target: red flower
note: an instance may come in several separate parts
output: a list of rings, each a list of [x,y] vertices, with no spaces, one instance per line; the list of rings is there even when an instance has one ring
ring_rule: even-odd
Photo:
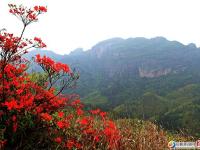
[[[24,91],[22,89],[18,89],[17,91],[16,89],[16,93],[19,95]]]
[[[99,142],[100,139],[98,138],[100,137],[95,135],[94,137],[94,141]]]
[[[66,146],[68,149],[72,149],[75,143],[74,140],[68,140],[66,144]]]
[[[36,55],[36,59],[39,63],[41,59],[40,54],[38,54]]]
[[[78,99],[79,100],[75,100],[70,104],[74,106],[75,105],[77,105],[81,103],[82,102]]]
[[[106,127],[104,130],[104,134],[107,136],[112,136],[113,132],[114,131],[110,128]]]
[[[34,9],[36,11],[47,12],[47,8],[43,6],[35,6]]]
[[[100,109],[95,109],[97,110],[91,110],[89,111],[93,114],[97,114],[100,113]]]
[[[52,116],[47,113],[42,113],[41,116],[43,120],[48,121],[48,122],[52,120]]]
[[[8,110],[18,109],[19,107],[17,104],[16,100],[13,100],[9,102],[5,102],[5,106],[9,107],[8,108]]]
[[[64,116],[64,112],[58,112],[58,117],[61,118]]]
[[[59,128],[61,129],[65,126],[63,122],[64,121],[59,121],[56,123]]]
[[[47,12],[47,8],[43,6],[39,6],[39,10],[43,12]]]
[[[60,144],[62,142],[62,138],[60,137],[58,137],[54,139],[55,142]]]
[[[116,124],[115,126],[114,122],[110,121],[108,121],[108,126],[112,129],[116,129]]]
[[[42,41],[40,38],[36,37],[35,36],[34,41],[35,41],[39,43],[43,42]]]
[[[50,58],[45,56],[41,57],[39,56],[41,55],[36,55],[36,59],[35,62],[39,64],[41,66],[42,66],[43,69],[48,71],[51,75],[62,72],[64,73],[68,73],[70,70],[69,66],[65,64],[59,63],[61,62],[56,62]],[[43,42],[39,41],[41,40],[37,38],[34,40],[38,43],[39,47],[41,47],[41,43]]]
[[[17,119],[16,115],[13,115],[12,117],[12,121],[15,122]]]
[[[40,14],[42,13],[40,12],[47,12],[47,8],[43,6],[36,6],[33,8],[27,8],[23,6],[22,5],[18,6],[11,4],[9,4],[10,9],[9,12],[14,15],[20,18],[20,17],[24,19],[21,19],[24,24],[27,25],[30,23],[34,22],[32,21],[36,21],[38,20],[37,16]]]
[[[81,125],[88,125],[88,123],[89,123],[87,118],[85,117],[80,120],[78,120],[78,123]]]
[[[76,111],[78,116],[79,114],[79,116],[82,115],[83,115],[84,111],[81,109],[79,107]]]
[[[38,5],[37,7],[36,5],[34,8],[35,11],[38,11],[39,9]]]
[[[40,38],[36,37],[35,36],[34,41],[37,43],[33,46],[37,48],[43,48],[47,46],[42,42],[42,40]],[[36,16],[33,16],[35,15],[31,16],[33,18]]]
[[[38,115],[39,114],[43,111],[43,108],[39,107],[36,107],[35,109]]]
[[[100,115],[103,119],[106,115],[106,112],[100,112]]]
[[[77,149],[81,149],[82,145],[80,143],[76,143],[75,146]]]

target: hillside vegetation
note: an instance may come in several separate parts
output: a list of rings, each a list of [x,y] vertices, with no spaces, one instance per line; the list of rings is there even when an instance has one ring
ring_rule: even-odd
[[[80,94],[82,101],[88,105],[88,107],[99,107],[112,112],[114,117],[119,118],[129,117],[130,118],[136,118],[153,121],[172,131],[177,130],[183,130],[189,134],[199,136],[198,132],[199,130],[199,120],[197,116],[199,115],[200,92],[200,49],[195,46],[195,44],[184,45],[176,41],[169,41],[162,37],[151,38],[153,39],[139,38],[128,38],[130,39],[115,38],[103,41],[97,44],[89,50],[77,49],[68,55],[60,56],[60,61],[69,64],[81,74],[76,88],[64,91],[64,93],[73,92]],[[191,118],[196,123],[189,123]],[[29,57],[35,53],[30,51]]]

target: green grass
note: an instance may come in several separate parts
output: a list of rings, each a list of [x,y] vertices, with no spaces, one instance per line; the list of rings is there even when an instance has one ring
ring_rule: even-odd
[[[95,92],[90,93],[85,97],[82,99],[83,103],[88,104],[95,105],[99,105],[106,104],[108,101],[107,97],[100,95],[102,94],[98,91],[93,91]]]

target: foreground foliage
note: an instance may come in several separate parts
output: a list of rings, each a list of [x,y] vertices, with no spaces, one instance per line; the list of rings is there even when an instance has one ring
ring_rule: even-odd
[[[30,9],[23,6],[22,5],[18,6],[10,4],[10,13],[14,15],[23,22],[23,29],[20,37],[17,37],[12,34],[8,33],[5,30],[1,30],[0,35],[0,106],[0,130],[1,134],[0,139],[0,145],[1,149],[64,149],[117,149],[120,145],[120,132],[114,123],[107,117],[105,112],[100,111],[99,109],[88,112],[85,112],[81,103],[77,95],[62,95],[61,93],[64,89],[73,87],[78,78],[78,74],[72,71],[68,65],[57,62],[48,57],[38,55],[34,58],[34,62],[38,64],[44,70],[44,75],[42,75],[37,79],[27,73],[26,70],[28,69],[29,61],[22,58],[23,54],[28,53],[27,49],[34,48],[42,48],[46,46],[40,38],[36,37],[32,40],[27,39],[22,37],[27,26],[32,23],[38,21],[38,16],[43,13],[47,12],[47,8],[43,6],[36,6]],[[53,88],[58,84],[60,85],[58,89]]]

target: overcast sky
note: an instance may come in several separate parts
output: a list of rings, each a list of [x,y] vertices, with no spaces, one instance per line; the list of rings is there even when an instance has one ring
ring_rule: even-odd
[[[76,48],[81,47],[85,49],[89,49],[99,41],[114,37],[120,37],[124,38],[135,37],[145,37],[149,38],[157,36],[163,36],[170,40],[176,40],[186,44],[193,42],[200,46],[200,0],[0,0],[0,28],[7,28],[8,32],[12,32],[16,34],[19,34],[22,28],[22,24],[13,16],[8,13],[8,3],[23,4],[28,6],[35,5],[46,5],[48,8],[48,13],[40,16],[39,22],[30,25],[26,32],[25,36],[30,38],[36,36],[41,37],[48,46],[48,49],[61,54],[66,54]]]

